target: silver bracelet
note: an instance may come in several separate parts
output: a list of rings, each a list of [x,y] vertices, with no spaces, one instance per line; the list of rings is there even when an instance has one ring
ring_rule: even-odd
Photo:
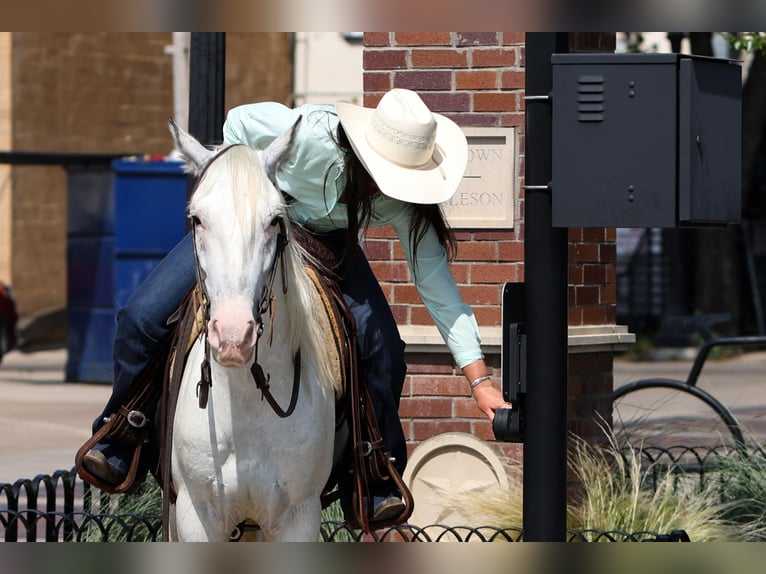
[[[492,378],[491,377],[490,375],[486,375],[480,377],[476,379],[470,383],[470,388],[472,389],[474,388],[481,383]]]

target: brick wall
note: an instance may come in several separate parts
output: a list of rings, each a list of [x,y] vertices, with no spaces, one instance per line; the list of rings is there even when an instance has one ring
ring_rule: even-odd
[[[597,325],[612,325],[616,323],[616,230],[612,228],[570,228],[569,233],[568,302],[568,322],[570,326]],[[611,424],[612,417],[611,394],[613,387],[613,356],[611,351],[569,354],[568,409],[569,431],[581,437],[598,439],[605,438],[601,427],[604,423]]]
[[[499,325],[502,283],[523,281],[524,200],[523,185],[524,163],[524,91],[525,35],[517,32],[405,32],[370,32],[364,34],[364,104],[372,108],[391,87],[416,90],[431,109],[449,117],[462,126],[518,127],[517,203],[520,216],[512,230],[457,229],[458,257],[451,267],[465,301],[471,304],[481,326]],[[409,370],[402,398],[400,412],[410,448],[434,434],[452,431],[468,432],[485,439],[494,439],[492,429],[469,395],[465,380],[447,352],[415,352],[407,352]],[[570,325],[614,324],[616,311],[614,230],[574,229],[570,231],[569,316]],[[428,325],[433,324],[412,285],[396,238],[389,229],[375,229],[368,234],[367,253],[400,325]],[[600,431],[593,425],[593,408],[608,420],[611,414],[610,404],[603,403],[611,389],[611,353],[570,354],[570,430],[590,436]],[[614,37],[598,34],[572,34],[572,50],[614,49]],[[520,460],[519,445],[495,445],[503,454]],[[484,353],[497,378],[500,374],[500,354]]]

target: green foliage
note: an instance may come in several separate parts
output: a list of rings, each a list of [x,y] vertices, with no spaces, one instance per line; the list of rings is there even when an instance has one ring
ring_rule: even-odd
[[[344,514],[341,506],[340,501],[336,501],[324,508],[322,514],[322,520],[323,524],[331,524],[334,526],[327,528],[322,527],[328,531],[332,540],[336,542],[353,542],[359,539],[361,534],[360,531],[350,530],[343,526],[344,522]],[[338,525],[336,529],[335,525]]]
[[[88,527],[83,541],[96,542],[104,541],[115,542],[131,541],[138,542],[151,541],[152,533],[142,521],[148,517],[162,517],[162,493],[159,485],[150,474],[147,479],[138,489],[135,493],[116,495],[106,498],[106,505],[102,505],[99,511],[100,516],[111,515],[117,517],[114,521],[103,519],[99,520],[109,529],[104,532],[97,524],[91,523]],[[156,540],[161,540],[161,528]],[[126,528],[123,523],[131,527]]]
[[[644,40],[644,35],[640,32],[626,32],[627,51],[630,53],[641,53]]]
[[[643,532],[668,533],[677,529],[684,529],[693,541],[717,541],[730,540],[737,537],[735,530],[723,517],[726,505],[715,502],[711,487],[700,488],[696,480],[684,480],[664,469],[658,473],[652,465],[642,464],[639,453],[634,450],[622,451],[611,436],[607,447],[590,445],[578,438],[574,438],[570,458],[570,468],[580,483],[580,497],[569,509],[569,524],[575,530],[618,530],[630,533]]]
[[[721,456],[714,469],[706,472],[707,480],[701,482],[697,476],[685,475],[683,469],[642,462],[637,451],[620,447],[609,432],[605,445],[591,445],[578,438],[572,438],[569,460],[570,476],[575,478],[570,488],[570,503],[567,514],[567,527],[574,531],[622,531],[633,534],[642,532],[664,534],[679,529],[687,532],[692,541],[766,541],[766,461],[759,457],[760,463],[732,454]],[[523,524],[522,477],[520,466],[514,465],[510,478],[510,487],[506,489],[494,487],[481,492],[455,493],[441,500],[447,509],[442,513],[453,517],[449,524],[475,527],[490,526],[501,528],[519,527]]]
[[[766,51],[766,33],[760,32],[740,32],[736,33],[722,33],[722,36],[728,41],[731,46],[737,50],[742,50],[750,52],[755,51]]]
[[[766,461],[763,457],[764,452],[761,445],[757,449],[761,456],[730,456],[721,458],[719,466],[711,481],[716,499],[725,505],[722,518],[741,527],[742,531],[741,539],[748,541],[766,541]],[[748,439],[752,445],[754,438]]]

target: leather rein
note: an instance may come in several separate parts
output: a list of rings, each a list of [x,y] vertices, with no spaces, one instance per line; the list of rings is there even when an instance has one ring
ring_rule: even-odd
[[[288,244],[285,220],[281,215],[274,218],[270,225],[279,225],[276,249],[271,265],[269,280],[264,287],[257,307],[256,320],[256,341],[254,349],[254,359],[250,370],[256,385],[271,408],[281,418],[289,417],[296,408],[300,385],[301,357],[300,349],[296,352],[293,362],[293,382],[290,402],[287,409],[282,409],[270,391],[270,374],[265,374],[262,367],[258,362],[258,348],[263,330],[263,317],[268,311],[271,325],[269,343],[272,343],[275,302],[273,288],[278,268],[281,269],[282,291],[286,295],[288,291],[287,273],[285,263],[285,250]],[[201,376],[196,388],[200,408],[206,408],[209,390],[212,385],[210,362],[210,348],[208,338],[208,326],[210,319],[210,301],[204,283],[206,275],[199,262],[196,239],[196,227],[200,222],[192,217],[193,248],[198,285],[202,295],[204,315],[204,357],[201,367]]]

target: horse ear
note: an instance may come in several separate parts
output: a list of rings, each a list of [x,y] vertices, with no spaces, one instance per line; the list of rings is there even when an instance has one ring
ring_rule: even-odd
[[[301,123],[302,117],[298,117],[292,127],[279,136],[268,145],[262,152],[262,164],[269,180],[276,186],[276,172],[281,164],[290,156]]]
[[[172,118],[168,118],[169,128],[178,149],[183,155],[186,161],[184,167],[186,172],[198,176],[213,157],[215,153],[204,146],[196,139],[188,133],[181,129]]]

